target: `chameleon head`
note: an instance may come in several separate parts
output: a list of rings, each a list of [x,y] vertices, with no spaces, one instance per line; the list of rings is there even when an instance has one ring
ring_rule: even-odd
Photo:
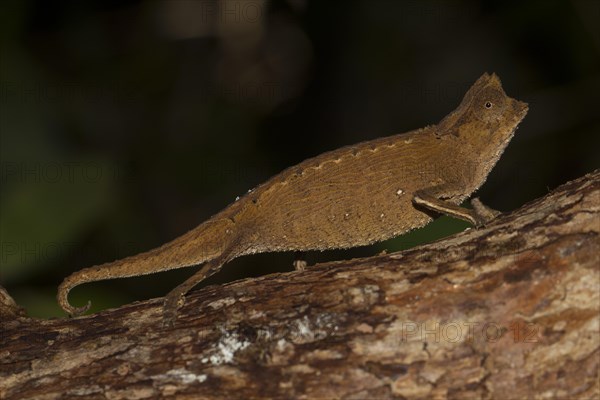
[[[457,126],[455,132],[465,143],[486,158],[500,156],[497,152],[502,152],[512,137],[518,125],[525,116],[528,110],[527,104],[507,96],[503,89],[499,78],[494,74],[490,75],[486,73],[481,77],[477,81],[466,94],[459,108],[460,116],[460,121]]]
[[[442,120],[438,126],[445,139],[455,142],[452,146],[469,154],[469,158],[476,158],[479,162],[474,163],[477,169],[472,175],[478,185],[481,184],[512,138],[517,127],[526,115],[528,108],[527,104],[507,96],[503,89],[499,78],[494,74],[484,73],[475,83],[465,95],[459,107],[452,113]]]

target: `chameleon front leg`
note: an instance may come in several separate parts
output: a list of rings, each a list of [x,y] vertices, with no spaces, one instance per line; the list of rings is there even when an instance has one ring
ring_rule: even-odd
[[[484,217],[487,223],[501,214],[501,212],[497,210],[491,208],[485,205],[478,198],[474,198],[471,200],[471,204],[476,213]]]
[[[481,227],[501,213],[482,204],[478,198],[474,198],[471,202],[473,209],[468,209],[442,199],[442,197],[448,197],[448,194],[453,192],[450,186],[446,185],[441,185],[417,191],[413,197],[413,202],[417,205],[424,207],[435,212],[466,221],[477,227]]]

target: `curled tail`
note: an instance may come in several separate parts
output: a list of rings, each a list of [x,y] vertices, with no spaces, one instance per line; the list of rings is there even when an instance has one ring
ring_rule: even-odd
[[[90,308],[90,301],[84,307],[73,307],[68,300],[68,295],[71,289],[81,284],[91,282],[110,279],[144,275],[173,269],[191,266],[209,261],[221,255],[233,237],[234,223],[229,219],[221,219],[215,220],[211,219],[185,234],[164,245],[152,250],[133,256],[107,263],[83,269],[68,276],[59,286],[57,298],[59,305],[69,314],[74,316],[83,314]]]

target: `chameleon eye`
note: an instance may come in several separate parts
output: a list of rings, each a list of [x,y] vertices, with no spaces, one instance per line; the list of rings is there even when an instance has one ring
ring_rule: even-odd
[[[486,101],[485,104],[485,108],[487,109],[491,109],[493,105],[493,103],[489,101]]]

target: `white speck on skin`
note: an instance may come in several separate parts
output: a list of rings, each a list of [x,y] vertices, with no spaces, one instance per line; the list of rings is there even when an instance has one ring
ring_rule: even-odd
[[[405,193],[404,192],[402,189],[398,189],[396,193],[397,196],[400,196]]]
[[[412,143],[413,139],[412,138],[410,139],[405,139],[404,142],[405,144],[409,144]]]
[[[386,214],[382,213],[380,215],[380,219],[384,219],[385,215]]]

